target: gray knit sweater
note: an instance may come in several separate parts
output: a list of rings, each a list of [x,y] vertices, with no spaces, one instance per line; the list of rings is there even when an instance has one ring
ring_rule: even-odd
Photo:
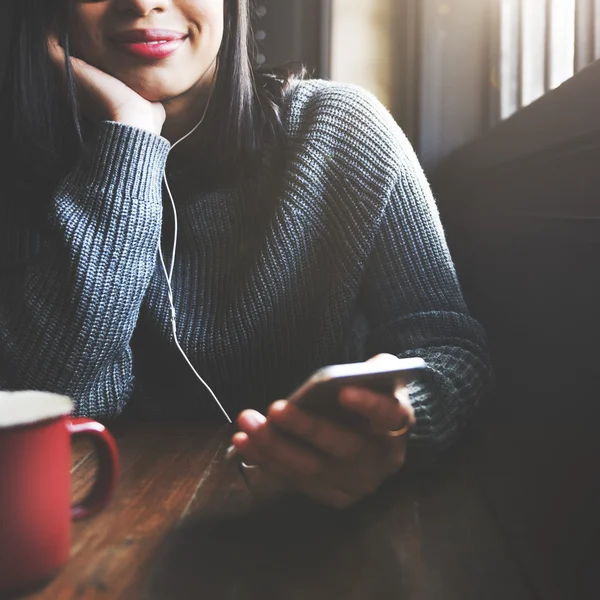
[[[362,360],[380,352],[423,357],[429,365],[426,379],[410,388],[418,423],[410,439],[416,454],[436,455],[453,440],[491,379],[484,335],[465,307],[429,187],[410,145],[387,111],[369,94],[355,87],[320,81],[295,83],[284,109],[287,136],[277,160],[265,160],[255,174],[218,189],[205,189],[201,164],[170,179],[179,214],[179,249],[173,274],[178,333],[183,349],[233,417],[246,406],[262,408],[287,395],[313,370],[324,365]],[[87,143],[82,158],[54,192],[44,234],[4,218],[0,259],[0,389],[42,389],[68,394],[74,399],[77,414],[100,418],[114,417],[126,408],[143,418],[218,418],[213,401],[192,374],[173,344],[165,282],[157,255],[163,216],[162,176],[170,146],[161,136],[112,122],[102,122]]]

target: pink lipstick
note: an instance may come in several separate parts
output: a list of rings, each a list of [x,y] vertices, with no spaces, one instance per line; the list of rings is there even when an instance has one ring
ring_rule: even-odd
[[[111,41],[117,45],[121,50],[130,55],[148,60],[160,60],[165,58],[172,54],[184,43],[187,38],[187,34],[168,30],[151,30],[133,30],[115,34],[110,37]]]

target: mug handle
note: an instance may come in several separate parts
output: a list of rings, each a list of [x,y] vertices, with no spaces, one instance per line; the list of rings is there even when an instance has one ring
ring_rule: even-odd
[[[96,514],[106,506],[114,491],[118,475],[119,461],[115,440],[102,424],[87,418],[68,418],[66,422],[67,430],[71,436],[87,436],[91,441],[98,456],[98,472],[96,480],[87,496],[78,504],[71,506],[71,517],[75,520],[86,518]]]

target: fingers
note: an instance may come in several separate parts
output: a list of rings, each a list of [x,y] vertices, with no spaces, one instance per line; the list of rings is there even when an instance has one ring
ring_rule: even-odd
[[[370,358],[365,362],[375,362],[379,363],[383,365],[388,365],[393,367],[399,361],[398,357],[392,354],[386,353],[380,353]]]
[[[350,459],[356,457],[364,446],[364,439],[356,433],[336,424],[331,421],[311,414],[284,400],[280,400],[271,405],[267,416],[275,426],[285,432],[315,447],[324,453],[340,459]]]
[[[397,430],[407,425],[412,426],[415,421],[414,410],[409,400],[407,388],[403,383],[399,383],[395,391],[395,397],[381,394],[363,388],[351,387],[344,388],[340,391],[339,400],[341,406],[366,418],[369,422],[373,433],[384,434],[389,431]]]
[[[242,453],[250,464],[259,464],[279,476],[297,475],[303,477],[317,477],[322,471],[322,457],[281,434],[271,425],[267,421],[264,416],[254,410],[246,410],[238,417],[238,424],[241,431],[248,437],[244,440],[236,434],[233,439],[234,444]]]
[[[374,433],[384,433],[401,429],[406,426],[412,427],[415,422],[414,410],[410,402],[406,381],[399,377],[392,397],[365,390],[359,391],[355,388],[351,391],[342,390],[340,397],[340,403],[348,409],[357,412],[369,420]],[[367,362],[376,362],[384,366],[392,367],[400,361],[395,355],[387,353],[380,353],[367,360]]]
[[[47,40],[47,45],[50,57],[53,63],[63,75],[66,75],[66,61],[65,50],[60,44],[58,37],[52,33]],[[85,61],[70,55],[69,61],[74,72],[78,78],[86,77],[85,67],[90,67]]]
[[[307,476],[292,469],[287,466],[283,457],[264,447],[255,437],[244,432],[238,432],[233,437],[233,443],[243,456],[246,464],[258,465],[277,480],[288,488],[293,489],[323,504],[341,509],[349,506],[355,502],[361,495],[344,490],[333,483],[330,477]]]
[[[339,399],[342,406],[363,416],[369,421],[372,432],[381,436],[382,443],[386,446],[385,458],[383,462],[386,466],[388,476],[403,468],[406,458],[406,436],[392,437],[386,435],[391,431],[396,431],[406,426],[411,427],[415,425],[415,418],[414,409],[410,403],[408,390],[403,382],[399,382],[393,396],[382,395],[362,388],[345,388],[341,390]]]
[[[354,432],[304,411],[286,401],[278,401],[269,408],[268,418],[253,410],[246,410],[238,418],[239,432],[233,436],[232,442],[247,464],[256,465],[285,485],[330,506],[345,508],[375,491],[386,477],[398,470],[404,463],[406,444],[405,436],[394,438]],[[347,395],[357,390],[359,412],[387,431],[397,425],[399,419],[404,423],[410,412],[397,400],[360,389],[347,388]],[[383,412],[381,406],[388,407]]]

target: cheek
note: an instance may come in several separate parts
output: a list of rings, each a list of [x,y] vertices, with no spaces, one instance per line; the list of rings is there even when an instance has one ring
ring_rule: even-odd
[[[224,4],[222,0],[191,0],[187,5],[187,19],[194,24],[194,28],[200,37],[209,35],[212,46],[216,40],[220,42],[222,38],[224,18]]]
[[[92,10],[79,10],[75,9],[73,17],[69,29],[69,38],[71,45],[71,54],[97,66],[103,54],[102,15]]]

